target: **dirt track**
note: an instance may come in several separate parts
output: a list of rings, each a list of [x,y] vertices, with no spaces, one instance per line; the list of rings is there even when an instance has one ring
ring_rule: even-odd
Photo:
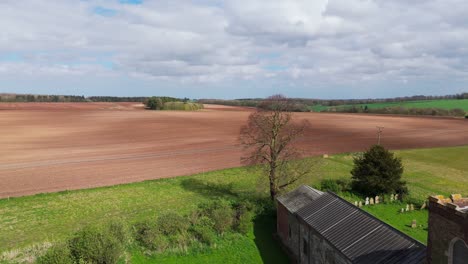
[[[208,106],[205,110],[196,112],[162,111],[143,111],[141,106],[132,103],[37,104],[0,104],[0,197],[17,196],[46,192],[102,186],[152,179],[177,176],[224,168],[239,166],[242,151],[237,140],[240,127],[248,117],[250,109],[213,106]],[[376,116],[366,115],[300,113],[296,117],[309,119],[313,128],[302,141],[302,145],[311,155],[363,150],[376,141],[376,126],[385,126],[382,143],[393,149],[464,145],[468,144],[468,120],[456,119]]]

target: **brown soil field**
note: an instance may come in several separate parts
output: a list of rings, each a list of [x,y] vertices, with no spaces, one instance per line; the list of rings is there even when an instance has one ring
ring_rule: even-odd
[[[190,174],[213,170],[239,166],[243,150],[238,141],[239,129],[245,122],[252,109],[207,105],[205,110],[193,112],[175,111],[143,111],[141,105],[133,103],[18,103],[0,105],[0,197],[19,196],[47,192],[103,186]],[[312,126],[300,143],[310,156],[363,150],[376,142],[376,126],[385,126],[381,143],[392,149],[468,145],[468,120],[447,118],[430,118],[342,114],[297,113],[294,118],[307,118]]]

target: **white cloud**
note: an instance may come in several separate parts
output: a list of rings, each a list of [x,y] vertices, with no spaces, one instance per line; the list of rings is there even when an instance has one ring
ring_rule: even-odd
[[[298,0],[282,1],[238,0],[214,1],[145,1],[140,5],[121,4],[113,0],[80,1],[72,0],[29,0],[21,1],[0,1],[0,80],[7,75],[24,76],[93,74],[96,78],[114,75],[137,78],[164,80],[169,88],[175,84],[182,84],[186,87],[195,87],[201,83],[210,83],[221,89],[228,89],[237,83],[244,85],[246,81],[286,87],[290,85],[305,96],[313,96],[313,86],[332,87],[373,83],[378,95],[383,83],[403,80],[420,88],[424,82],[446,80],[464,84],[468,79],[468,17],[468,2],[459,0],[399,1],[369,0],[320,0],[316,1]],[[19,54],[20,61],[2,61],[2,54]],[[99,14],[97,7],[112,11],[105,15]],[[274,67],[285,70],[273,71]]]

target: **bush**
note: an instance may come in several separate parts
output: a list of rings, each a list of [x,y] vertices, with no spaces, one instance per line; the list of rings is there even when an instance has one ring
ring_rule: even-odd
[[[70,255],[70,251],[69,247],[65,244],[57,244],[48,249],[45,254],[37,259],[36,263],[41,264],[71,264],[74,262],[73,261]]]
[[[354,166],[351,172],[353,181],[352,184],[353,191],[369,196],[373,196],[382,194],[397,193],[403,195],[408,193],[405,182],[401,180],[403,169],[402,163],[400,158],[393,156],[395,155],[379,145],[374,145],[366,152],[361,156],[356,157],[354,160]]]
[[[124,251],[124,241],[120,241],[109,228],[86,227],[75,234],[73,238],[68,241],[68,245],[70,249],[71,256],[75,262],[82,263],[80,262],[102,264],[108,264],[117,263]]]
[[[236,216],[235,217],[234,227],[236,231],[242,234],[246,234],[253,229],[253,219],[255,215],[255,212],[256,206],[252,203],[248,201],[243,201],[236,204],[235,209]]]
[[[174,212],[170,212],[159,216],[157,219],[156,223],[158,228],[162,234],[167,235],[177,235],[187,231],[189,227],[189,223],[188,219]]]
[[[216,238],[216,234],[213,229],[214,224],[212,220],[206,216],[201,216],[197,221],[192,227],[191,230],[197,240],[201,242],[209,245],[213,243],[214,242]]]
[[[205,204],[200,205],[200,214],[209,217],[213,222],[213,226],[216,231],[221,234],[231,229],[233,224],[234,212],[231,205],[228,201],[224,200],[218,200],[211,203]]]
[[[330,179],[323,179],[320,184],[320,189],[323,191],[328,191],[332,192],[337,193],[341,192],[342,190],[340,186],[337,182],[336,180]]]
[[[169,239],[161,233],[155,223],[148,221],[135,225],[136,235],[135,239],[139,242],[140,245],[150,250],[163,251],[169,247]]]

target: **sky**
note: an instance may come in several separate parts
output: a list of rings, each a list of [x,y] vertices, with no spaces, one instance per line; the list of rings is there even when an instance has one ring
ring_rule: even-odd
[[[283,0],[268,1],[262,0],[169,0],[0,0],[0,92],[47,94],[138,96],[160,95],[195,98],[255,98],[280,93],[290,97],[321,98],[374,98],[419,95],[441,95],[468,92],[468,0]]]

